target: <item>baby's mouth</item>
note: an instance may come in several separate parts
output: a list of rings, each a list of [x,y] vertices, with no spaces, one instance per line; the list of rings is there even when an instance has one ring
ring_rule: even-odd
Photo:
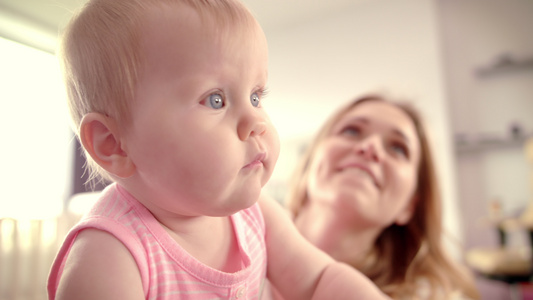
[[[266,158],[266,153],[263,152],[256,155],[255,157],[251,162],[244,166],[244,168],[246,168],[260,165],[264,165],[264,162]]]

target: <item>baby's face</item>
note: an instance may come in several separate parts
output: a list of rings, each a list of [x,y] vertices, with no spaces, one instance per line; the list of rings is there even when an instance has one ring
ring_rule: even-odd
[[[278,135],[261,104],[263,93],[267,80],[267,46],[265,37],[258,25],[247,33],[225,34],[222,39],[214,33],[215,24],[204,24],[193,9],[176,6],[163,10],[153,10],[143,34],[143,67],[140,76],[132,109],[132,127],[126,134],[123,143],[125,150],[132,159],[136,167],[134,196],[149,206],[155,205],[170,212],[187,216],[207,215],[214,216],[228,215],[251,205],[257,201],[261,189],[270,177],[279,154]],[[243,28],[232,28],[228,30],[239,31]]]

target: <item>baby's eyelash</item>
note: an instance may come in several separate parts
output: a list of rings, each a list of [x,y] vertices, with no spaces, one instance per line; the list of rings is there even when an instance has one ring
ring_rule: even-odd
[[[263,87],[259,89],[255,92],[259,94],[261,99],[265,98],[268,94],[269,93],[269,89],[267,87]]]

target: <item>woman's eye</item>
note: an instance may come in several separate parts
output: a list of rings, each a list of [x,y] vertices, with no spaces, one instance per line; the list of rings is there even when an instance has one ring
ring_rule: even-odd
[[[340,131],[341,136],[342,135],[351,136],[357,136],[360,134],[360,130],[358,127],[352,126],[348,126],[344,128]]]
[[[218,94],[219,93],[216,93],[209,95],[205,101],[204,100],[206,106],[207,106],[214,109],[219,109],[225,106],[225,103],[223,98],[222,95]]]
[[[258,94],[259,93],[253,93],[250,97],[251,104],[255,107],[259,107],[260,105],[260,98]]]
[[[409,153],[407,147],[401,144],[392,144],[391,147],[392,151],[393,151],[398,154],[402,156],[407,158]]]

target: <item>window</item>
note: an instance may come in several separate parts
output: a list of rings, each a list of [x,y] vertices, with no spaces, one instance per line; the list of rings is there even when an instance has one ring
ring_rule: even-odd
[[[0,38],[0,180],[0,217],[8,217],[28,219],[53,217],[61,212],[64,204],[71,191],[72,165],[75,141],[74,136],[69,126],[65,93],[57,59],[54,55]]]

